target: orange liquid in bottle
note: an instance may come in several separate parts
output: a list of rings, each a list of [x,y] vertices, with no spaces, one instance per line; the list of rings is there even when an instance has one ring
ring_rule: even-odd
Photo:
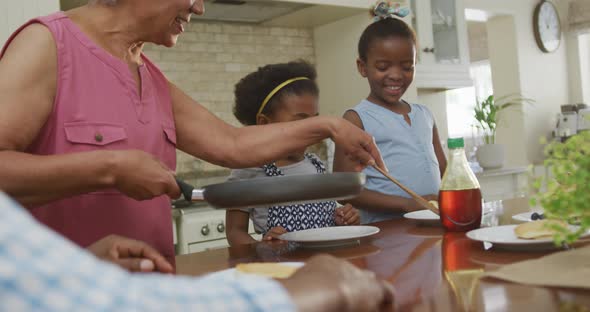
[[[465,190],[441,190],[439,194],[439,205],[441,221],[444,227],[447,231],[467,231],[478,228],[480,227],[482,212],[481,189],[467,189]]]

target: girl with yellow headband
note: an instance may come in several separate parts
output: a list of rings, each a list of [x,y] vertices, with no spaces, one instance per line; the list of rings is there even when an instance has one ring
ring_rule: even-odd
[[[236,85],[235,92],[236,103],[234,109],[234,114],[243,125],[260,125],[300,120],[318,115],[318,99],[319,91],[315,81],[316,73],[313,66],[303,61],[268,65],[246,76]],[[334,200],[324,202],[300,204],[284,206],[261,207],[238,210],[228,210],[226,214],[227,234],[230,245],[245,244],[256,241],[248,234],[248,219],[252,219],[256,232],[264,234],[264,240],[271,240],[286,232],[329,226],[357,224],[360,222],[358,211],[350,205],[338,207]],[[287,175],[325,173],[325,167],[315,154],[305,153],[304,149],[294,151],[285,157],[261,167],[233,170],[229,180],[236,180]]]

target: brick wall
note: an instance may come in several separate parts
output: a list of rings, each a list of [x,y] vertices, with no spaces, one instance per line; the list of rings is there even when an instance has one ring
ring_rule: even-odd
[[[194,22],[189,25],[176,46],[172,48],[168,48],[150,45],[146,47],[145,52],[160,68],[168,78],[194,99],[225,121],[237,126],[240,125],[232,114],[234,85],[239,79],[263,65],[272,63],[285,62],[296,59],[304,59],[314,63],[314,54],[312,29],[268,27],[234,23]],[[177,172],[179,176],[189,180],[202,177],[228,174],[227,170],[199,160],[179,151],[177,155]]]

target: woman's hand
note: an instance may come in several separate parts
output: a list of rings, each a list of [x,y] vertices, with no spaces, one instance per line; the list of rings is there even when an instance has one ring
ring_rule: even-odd
[[[360,224],[360,216],[358,210],[354,208],[351,204],[347,204],[340,207],[335,208],[335,221],[336,225],[356,225]]]
[[[118,265],[127,270],[134,272],[150,272],[155,271],[165,273],[173,273],[173,266],[156,250],[147,244],[143,242],[115,235],[109,235],[87,247],[87,250],[94,254],[98,258]]]
[[[279,237],[281,235],[288,232],[287,231],[287,230],[280,226],[278,226],[270,229],[263,237],[263,241],[280,240]]]
[[[174,199],[180,197],[181,193],[175,179],[174,172],[152,155],[142,151],[136,150],[125,150],[123,151],[115,151],[114,182],[116,188],[128,196],[138,200],[143,200],[150,199],[165,194]]]
[[[366,167],[376,165],[386,171],[388,171],[384,163],[379,150],[375,142],[373,137],[366,132],[345,119],[337,118],[334,121],[335,125],[332,132],[332,138],[335,143],[351,161],[355,164],[354,168],[357,172],[362,170]]]
[[[374,273],[366,270],[361,270],[348,262],[328,255],[319,255],[309,259],[304,266],[295,272],[290,278],[279,281],[284,286],[291,296],[299,311],[336,311],[340,312],[353,311],[366,311],[393,310],[394,293],[392,285],[382,280],[378,279]]]

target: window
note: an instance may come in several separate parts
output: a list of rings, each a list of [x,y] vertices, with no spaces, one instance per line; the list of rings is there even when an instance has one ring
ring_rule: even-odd
[[[448,129],[449,137],[460,137],[471,138],[478,135],[473,127],[475,124],[474,114],[473,110],[477,101],[481,101],[493,93],[491,70],[489,61],[488,60],[471,63],[470,68],[471,76],[475,86],[451,90],[447,92],[447,111]]]

